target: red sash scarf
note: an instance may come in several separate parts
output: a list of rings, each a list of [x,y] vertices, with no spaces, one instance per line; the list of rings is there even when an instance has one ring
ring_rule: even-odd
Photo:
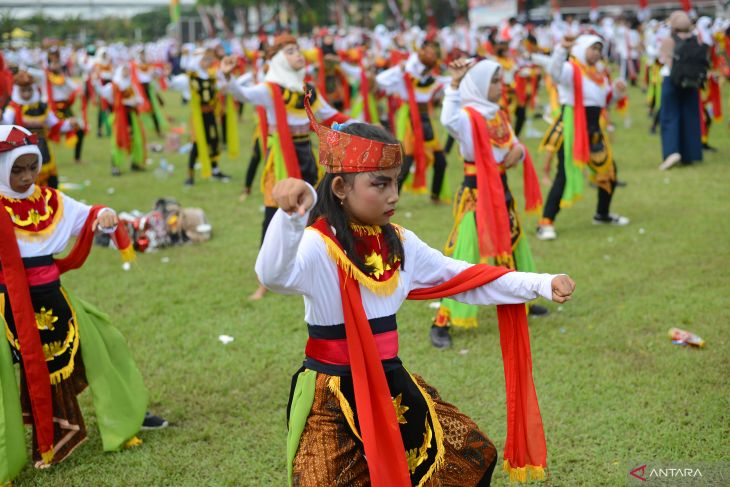
[[[21,105],[14,101],[9,101],[8,106],[12,107],[15,115],[14,124],[27,128],[24,123],[23,110]]]
[[[52,400],[50,379],[36,322],[34,309],[32,305],[27,279],[11,219],[7,212],[3,210],[0,214],[0,261],[10,304],[12,309],[18,338],[22,355],[23,369],[25,374],[38,445],[38,449],[44,461],[49,464],[53,457],[53,445],[54,433]]]
[[[505,199],[504,190],[498,168],[493,155],[489,133],[485,119],[481,114],[471,107],[465,107],[471,121],[475,161],[477,172],[477,182],[478,194],[476,212],[477,231],[479,243],[480,256],[485,259],[489,257],[508,258],[512,253],[510,225],[508,214],[505,208]]]
[[[347,77],[344,72],[337,68],[335,74],[339,79],[342,86],[343,94],[343,108],[345,111],[349,111],[351,104],[351,90],[348,78]]]
[[[117,147],[128,152],[131,150],[131,139],[126,110],[123,101],[123,92],[114,84],[113,88],[114,106],[113,104],[114,117],[114,121],[115,139]]]
[[[573,68],[574,113],[574,147],[573,152],[574,162],[581,164],[588,164],[590,156],[590,150],[585,109],[583,98],[583,84],[581,68],[577,62],[571,61],[570,63]]]
[[[268,151],[268,137],[269,133],[268,122],[265,107],[257,104],[256,110],[259,121],[259,125],[261,133],[261,148],[264,158]]]
[[[529,152],[526,146],[522,143],[522,147],[525,155],[523,163],[523,188],[525,200],[525,211],[531,213],[541,211],[543,202],[539,181]]]
[[[414,139],[413,154],[415,165],[415,172],[412,185],[412,189],[420,189],[426,187],[426,162],[425,143],[422,125],[415,94],[414,79],[409,73],[404,73],[404,81],[408,96],[409,109],[413,135]]]
[[[511,480],[543,479],[547,453],[544,431],[532,374],[532,364],[526,308],[522,303],[509,305],[498,305],[497,309],[506,388],[507,430],[504,452],[504,469],[509,472]],[[444,283],[430,288],[414,290],[409,293],[408,299],[419,300],[427,300],[443,298],[485,285],[511,271],[505,268],[479,264],[468,268]]]
[[[302,178],[298,160],[296,153],[287,118],[287,113],[282,96],[281,89],[278,84],[272,82],[268,82],[271,92],[274,106],[277,128],[281,148],[288,176],[294,178],[300,179]]]
[[[362,55],[359,60],[360,74],[360,84],[359,88],[361,96],[363,101],[363,113],[365,122],[370,123],[377,123],[378,121],[372,119],[370,111],[370,87],[366,69],[363,63]]]
[[[411,485],[403,443],[377,346],[363,305],[359,282],[352,279],[344,263],[335,259],[337,264],[350,364],[360,428],[371,481],[372,487],[405,487]],[[543,478],[547,455],[542,423],[532,377],[532,368],[525,306],[521,304],[497,306],[505,372],[508,428],[505,449],[505,468],[509,470],[511,477],[525,479],[528,471],[533,478]],[[480,264],[469,268],[440,285],[411,291],[408,299],[427,300],[448,297],[486,284],[506,274],[508,269]],[[319,232],[340,246],[325,220],[314,225]]]
[[[55,101],[53,96],[53,92],[51,78],[51,73],[47,68],[45,71],[45,80],[47,96],[48,105],[51,111],[56,115],[57,109]]]
[[[7,211],[0,211],[0,262],[9,300],[12,310],[21,351],[24,372],[31,404],[32,413],[38,444],[38,449],[44,462],[51,463],[54,453],[53,447],[54,441],[53,410],[50,377],[38,331],[26,273],[17,242],[13,223]],[[60,273],[80,267],[88,256],[93,240],[92,226],[101,207],[96,205],[91,211],[72,251],[66,258],[56,261]],[[119,225],[115,234],[115,241],[123,255],[133,253],[129,239],[123,226]]]
[[[531,89],[529,103],[529,107],[534,110],[535,108],[537,97],[539,78],[534,72],[531,76]]]
[[[514,79],[515,81],[515,93],[517,100],[518,106],[525,106],[527,103],[527,78],[520,75],[515,75]]]

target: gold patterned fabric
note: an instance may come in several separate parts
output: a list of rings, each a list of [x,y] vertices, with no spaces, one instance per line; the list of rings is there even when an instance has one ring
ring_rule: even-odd
[[[70,376],[61,382],[51,386],[53,410],[54,438],[53,442],[54,452],[52,463],[60,463],[87,439],[87,432],[77,397],[88,386],[85,376],[85,371],[80,353],[75,362],[75,366]],[[25,374],[21,372],[20,377],[20,397],[24,423],[29,426],[33,426],[32,411],[25,378]],[[41,460],[37,442],[36,431],[33,427],[33,443],[32,448],[34,463]]]
[[[293,485],[297,487],[346,486],[350,487],[369,486],[370,480],[362,443],[359,438],[352,403],[345,398],[349,394],[343,390],[340,377],[318,373],[313,404],[299,443],[299,447],[293,463]],[[495,447],[473,421],[452,405],[443,401],[436,390],[418,376],[408,374],[427,402],[431,404],[437,418],[433,425],[440,430],[437,436],[430,427],[423,428],[423,446],[433,442],[439,443],[443,452],[442,458],[427,469],[421,467],[423,474],[411,477],[413,485],[433,487],[489,485],[480,483],[496,462],[497,454]],[[400,424],[410,420],[409,410],[413,406],[405,396],[397,395],[393,400]],[[408,450],[409,467],[413,467],[421,455],[421,449]],[[430,429],[433,436],[427,437]]]
[[[47,365],[51,384],[57,384],[69,378],[74,370],[76,358],[80,357],[79,350],[79,337],[76,320],[73,310],[58,282],[49,285],[29,287],[34,308],[37,328]],[[4,329],[14,362],[21,362],[22,351],[16,330],[14,318],[7,299],[1,291],[0,298],[4,301],[3,312]]]

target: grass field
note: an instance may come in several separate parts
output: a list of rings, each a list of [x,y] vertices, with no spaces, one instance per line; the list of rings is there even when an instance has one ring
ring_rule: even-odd
[[[730,140],[725,122],[713,126],[712,143],[720,149],[697,165],[659,173],[660,139],[650,133],[641,92],[632,88],[632,127],[626,130],[618,117],[613,145],[621,179],[629,184],[617,191],[612,210],[631,217],[631,225],[619,229],[591,225],[596,191],[589,190],[584,201],[558,215],[558,241],[541,243],[534,238],[535,218],[523,218],[539,272],[569,273],[578,284],[573,300],[562,307],[550,303],[551,316],[531,322],[534,375],[548,443],[549,486],[624,486],[630,470],[643,464],[704,465],[717,469],[730,459],[730,337],[730,287],[726,273],[730,270],[730,184]],[[89,133],[82,165],[73,165],[69,149],[57,149],[61,174],[67,182],[90,185],[68,193],[76,198],[125,210],[149,211],[158,197],[175,197],[185,206],[202,206],[214,228],[214,238],[208,243],[140,255],[134,269],[125,273],[115,252],[97,247],[83,269],[67,274],[64,285],[108,312],[127,339],[151,393],[150,409],[171,421],[170,429],[142,434],[143,446],[119,453],[103,454],[88,391],[81,396],[90,439],[62,464],[43,472],[26,467],[14,486],[200,485],[285,486],[285,411],[291,376],[301,363],[306,335],[301,298],[270,295],[256,303],[245,299],[256,287],[254,271],[262,217],[261,194],[257,191],[244,204],[238,201],[250,148],[253,112],[246,106],[241,132],[242,154],[235,161],[223,156],[222,168],[234,177],[230,184],[202,180],[191,188],[183,188],[187,154],[161,154],[177,169],[167,178],[125,171],[121,178],[110,177],[109,141]],[[425,302],[408,302],[399,314],[401,356],[409,369],[424,376],[447,399],[472,416],[502,452],[505,435],[504,382],[494,308],[482,309],[479,329],[454,332],[454,347],[446,351],[433,350],[427,337],[433,313]],[[405,194],[394,220],[413,230],[434,247],[441,248],[451,224],[450,206],[432,206],[425,197]],[[673,325],[694,331],[708,342],[704,350],[673,346],[666,334]],[[462,177],[456,149],[449,158],[449,183],[454,190]],[[181,122],[187,115],[175,94],[167,96],[167,112]],[[521,202],[520,171],[511,175],[513,190]],[[508,485],[506,474],[496,471],[494,485]],[[226,346],[217,339],[222,333],[236,338]],[[528,139],[538,167],[537,140]],[[156,167],[161,155],[150,154]]]

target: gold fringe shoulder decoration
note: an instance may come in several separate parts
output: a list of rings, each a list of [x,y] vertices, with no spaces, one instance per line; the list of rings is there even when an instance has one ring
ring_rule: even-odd
[[[393,294],[397,288],[399,283],[399,269],[386,281],[378,281],[370,277],[356,266],[352,262],[342,249],[333,241],[329,237],[313,227],[309,227],[320,235],[325,245],[328,254],[335,264],[345,270],[348,277],[352,278],[376,295],[383,296],[389,296]]]

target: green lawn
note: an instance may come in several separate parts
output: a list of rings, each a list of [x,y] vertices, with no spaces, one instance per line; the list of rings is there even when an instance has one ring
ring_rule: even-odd
[[[564,306],[549,304],[551,316],[531,322],[534,376],[547,437],[550,486],[623,486],[631,468],[668,461],[683,467],[727,461],[730,448],[729,387],[730,349],[728,345],[730,237],[728,189],[730,142],[724,122],[713,127],[712,141],[720,150],[698,165],[659,173],[660,137],[649,134],[642,93],[632,89],[632,127],[626,130],[618,117],[614,148],[620,176],[629,186],[617,190],[612,210],[631,217],[631,225],[619,229],[591,225],[596,191],[587,191],[585,200],[558,215],[556,242],[539,242],[534,237],[535,217],[523,219],[539,271],[570,274],[578,285],[573,300]],[[170,429],[142,434],[143,446],[119,453],[103,454],[88,391],[81,397],[90,438],[67,461],[44,472],[27,467],[16,480],[15,486],[194,485],[285,486],[285,411],[291,375],[301,364],[306,336],[301,298],[269,295],[259,303],[245,299],[256,287],[253,268],[260,236],[262,204],[258,190],[246,203],[237,202],[250,149],[253,113],[247,106],[241,130],[242,155],[234,161],[224,156],[221,166],[234,177],[230,184],[201,181],[192,188],[182,188],[187,155],[163,154],[176,168],[172,176],[161,180],[152,172],[110,177],[109,141],[90,132],[84,153],[85,165],[73,165],[69,149],[57,149],[61,174],[70,183],[92,183],[70,196],[122,210],[150,210],[157,197],[174,196],[185,206],[202,206],[214,228],[214,238],[208,243],[140,255],[135,268],[125,273],[115,252],[96,247],[84,268],[66,275],[65,285],[108,312],[127,339],[152,395],[150,409],[170,419]],[[433,350],[427,337],[433,312],[425,302],[408,302],[399,314],[401,356],[409,369],[424,376],[448,400],[473,417],[502,452],[505,430],[503,371],[494,309],[483,309],[478,330],[454,332],[454,347],[446,352]],[[450,206],[432,206],[424,196],[404,195],[395,219],[440,249],[451,226]],[[673,325],[694,331],[708,342],[703,351],[672,345],[666,334]],[[188,117],[176,94],[166,96],[168,113],[183,123]],[[450,157],[449,182],[454,190],[462,177],[456,149]],[[521,172],[511,174],[513,190],[521,199]],[[541,166],[536,139],[529,139],[537,167]],[[494,485],[508,485],[507,475],[497,470]],[[236,338],[226,346],[217,339],[222,333]],[[156,167],[160,154],[150,154]]]

